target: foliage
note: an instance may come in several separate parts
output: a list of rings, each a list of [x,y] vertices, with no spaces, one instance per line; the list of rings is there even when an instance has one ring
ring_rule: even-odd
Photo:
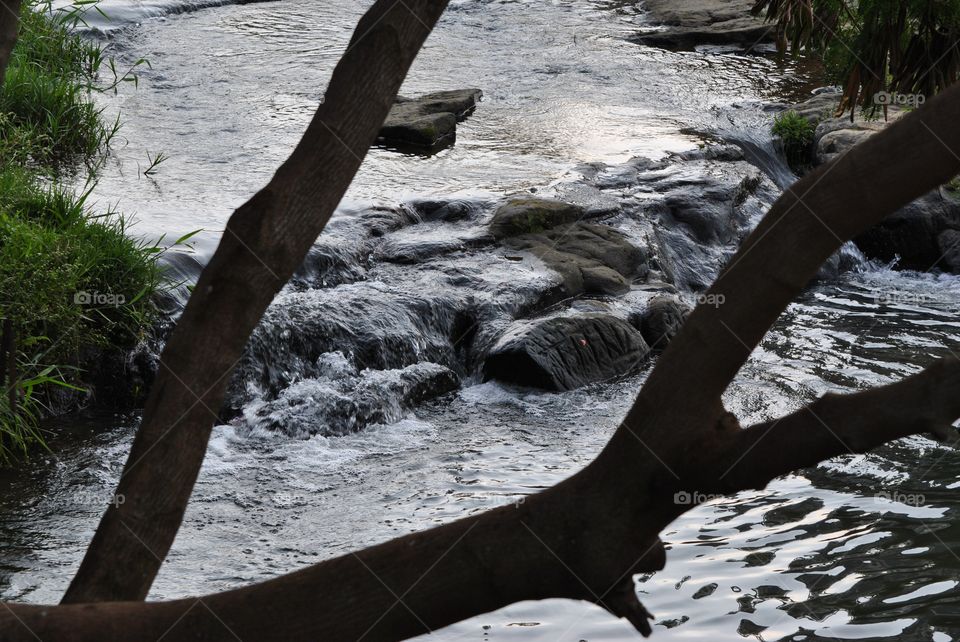
[[[91,97],[91,91],[104,60],[103,47],[70,31],[81,19],[80,9],[53,11],[48,3],[33,3],[27,2],[21,14],[20,35],[12,56],[0,98],[0,157],[4,162],[56,167],[67,161],[84,160],[88,162],[97,159],[106,148],[118,127],[116,122],[106,124]]]
[[[783,52],[789,50],[796,52],[806,49],[821,56],[833,80],[844,87],[843,97],[838,113],[851,110],[851,118],[857,105],[870,113],[897,103],[896,97],[905,97],[912,105],[936,94],[960,78],[960,0],[757,0],[752,12],[776,23],[778,48]]]
[[[801,115],[794,111],[787,111],[776,116],[774,121],[773,134],[780,138],[783,149],[789,164],[794,170],[801,170],[809,164],[811,146],[813,142],[815,129],[812,123]]]
[[[117,213],[94,214],[86,204],[87,195],[57,186],[57,176],[83,162],[92,170],[102,160],[118,123],[107,124],[92,98],[97,76],[105,60],[101,46],[76,34],[83,4],[66,11],[53,11],[49,4],[29,4],[23,8],[20,34],[0,95],[0,318],[12,320],[16,332],[19,400],[12,409],[5,388],[0,396],[0,465],[27,451],[30,443],[42,442],[38,421],[46,412],[48,394],[56,387],[74,387],[80,376],[79,366],[99,348],[133,346],[151,319],[150,295],[161,285],[162,276],[155,258],[161,249],[126,236],[127,221]]]

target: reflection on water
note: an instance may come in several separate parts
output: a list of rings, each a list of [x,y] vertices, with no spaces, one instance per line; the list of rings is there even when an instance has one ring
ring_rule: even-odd
[[[622,161],[634,155],[654,156],[691,147],[696,139],[678,131],[685,127],[715,127],[719,108],[782,90],[791,73],[765,58],[732,54],[670,53],[630,44],[624,40],[642,22],[638,11],[622,6],[619,15],[591,0],[546,3],[464,0],[453,3],[417,59],[402,92],[408,94],[471,86],[484,89],[484,100],[473,116],[459,126],[457,144],[432,157],[406,156],[380,149],[372,149],[347,197],[352,200],[398,202],[413,195],[498,194],[546,185],[580,161]],[[231,6],[146,21],[113,35],[114,51],[125,61],[148,58],[153,69],[140,68],[140,85],[124,84],[117,98],[107,97],[105,107],[123,113],[122,138],[94,196],[138,217],[142,234],[177,236],[200,227],[219,231],[230,212],[263,185],[299,138],[320,99],[334,65],[367,3],[284,1],[279,3]],[[169,157],[153,177],[140,177],[138,169],[160,150]],[[217,233],[200,242],[208,251]]]
[[[642,377],[564,394],[529,393],[489,383],[465,388],[451,401],[424,406],[406,420],[341,438],[288,439],[275,434],[240,434],[228,425],[217,429],[181,534],[152,594],[156,599],[212,591],[270,577],[330,556],[508,502],[552,484],[587,462],[601,448],[641,384]],[[657,618],[656,639],[874,639],[947,640],[957,637],[957,552],[960,541],[955,490],[960,483],[960,454],[917,436],[868,454],[842,457],[727,501],[704,504],[684,515],[663,534],[669,548],[667,569],[639,579],[641,597]],[[875,270],[838,284],[822,284],[794,304],[744,369],[725,401],[747,423],[783,414],[824,392],[889,382],[954,349],[960,336],[957,318],[960,284],[956,279]],[[0,522],[4,538],[0,582],[4,598],[40,602],[58,599],[96,523],[98,508],[113,488],[135,420],[100,419],[101,428],[62,437],[55,458],[6,478]],[[520,604],[435,633],[440,640],[632,640],[629,628],[593,607],[552,601]],[[116,427],[103,434],[103,422]]]
[[[428,404],[400,422],[345,437],[300,439],[217,427],[185,523],[152,593],[153,599],[205,593],[266,579],[325,558],[511,501],[554,483],[588,462],[608,439],[642,382],[643,376],[562,394],[540,394],[488,384],[466,386],[452,399]],[[638,591],[656,617],[656,639],[768,640],[885,639],[948,641],[957,637],[957,501],[960,455],[918,436],[865,455],[842,457],[733,499],[699,506],[663,533],[670,550],[665,571],[639,578]],[[348,198],[396,202],[409,195],[496,194],[548,184],[582,161],[618,161],[639,153],[652,156],[693,145],[686,128],[733,133],[761,152],[769,146],[756,102],[781,90],[791,74],[766,59],[719,53],[666,53],[627,44],[623,39],[643,19],[633,3],[456,1],[427,45],[404,88],[408,94],[470,85],[485,89],[485,102],[462,126],[456,146],[426,159],[373,150]],[[124,138],[94,195],[140,217],[141,233],[176,235],[202,226],[214,231],[200,243],[208,251],[229,212],[267,179],[301,133],[364,4],[287,0],[274,5],[235,6],[150,20],[114,35],[120,56],[151,58],[137,91],[125,86],[105,107],[125,113]],[[825,393],[891,382],[958,348],[960,280],[873,268],[839,283],[822,283],[793,305],[744,369],[725,402],[746,424],[784,414]],[[50,455],[0,477],[0,595],[6,599],[55,603],[67,585],[119,474],[138,417],[112,416],[65,424]],[[519,604],[435,633],[439,640],[623,640],[637,635],[595,607],[550,601]],[[137,176],[149,153],[170,155],[154,178]],[[134,17],[158,14],[157,6],[110,0]]]

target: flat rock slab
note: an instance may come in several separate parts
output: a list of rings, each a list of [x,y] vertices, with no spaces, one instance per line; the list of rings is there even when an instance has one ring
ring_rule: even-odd
[[[386,146],[403,150],[434,151],[450,144],[455,140],[457,124],[471,114],[482,96],[482,90],[472,88],[431,93],[415,99],[399,97],[380,130],[378,142]]]
[[[563,224],[573,223],[583,218],[585,214],[584,207],[554,199],[530,197],[511,199],[497,209],[490,223],[490,230],[494,237],[499,240],[526,234],[543,232]]]
[[[666,29],[642,32],[631,38],[631,42],[672,50],[690,50],[699,45],[731,45],[749,49],[761,44],[773,42],[776,28],[750,13],[755,0],[686,0],[682,2],[675,0],[647,0],[644,4],[653,22],[664,25]]]
[[[542,232],[526,234],[508,239],[505,244],[514,249],[531,252],[563,278],[564,296],[573,297],[583,294],[608,295],[621,295],[629,292],[634,278],[647,275],[648,269],[648,257],[645,251],[633,245],[623,234],[612,228],[604,225],[577,222],[558,226]]]
[[[499,340],[489,354],[484,365],[485,378],[547,390],[559,391],[570,390],[589,384],[628,374],[642,365],[650,350],[640,333],[624,320],[605,314],[588,314],[576,317],[556,317],[545,319],[515,322]]]

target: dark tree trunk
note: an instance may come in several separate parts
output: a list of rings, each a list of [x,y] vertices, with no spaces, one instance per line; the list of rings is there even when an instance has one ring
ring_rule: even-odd
[[[7,68],[14,48],[18,39],[19,19],[21,8],[21,0],[0,0],[0,88],[2,88]]]
[[[380,1],[363,21],[332,82],[327,99],[297,150],[270,185],[234,215],[220,248],[204,274],[164,356],[164,364],[118,491],[127,501],[107,513],[66,601],[100,603],[57,606],[6,605],[0,612],[0,633],[4,640],[234,640],[401,640],[525,599],[566,598],[595,602],[649,634],[648,615],[635,597],[633,574],[662,568],[665,557],[658,533],[691,506],[673,501],[675,492],[727,493],[763,486],[779,475],[843,453],[862,452],[893,439],[924,431],[951,440],[960,410],[960,359],[947,359],[901,382],[851,395],[830,395],[787,417],[745,429],[722,407],[721,396],[771,325],[841,244],[902,206],[960,172],[960,130],[960,87],[955,87],[791,187],[749,237],[710,291],[723,306],[699,306],[661,357],[621,426],[596,461],[569,479],[512,507],[505,507],[394,540],[258,584],[208,596],[158,603],[107,600],[142,600],[173,539],[199,468],[227,376],[264,308],[300,262],[354,174],[415,53],[442,10],[442,3]]]
[[[300,143],[267,186],[232,215],[215,254],[201,276],[162,357],[160,370],[149,395],[142,421],[116,492],[126,500],[109,505],[77,574],[64,597],[63,603],[144,599],[178,531],[233,369],[250,335],[269,304],[300,264],[343,196],[386,117],[413,60],[446,6],[446,0],[378,0],[361,20],[344,55],[334,72],[324,98]]]

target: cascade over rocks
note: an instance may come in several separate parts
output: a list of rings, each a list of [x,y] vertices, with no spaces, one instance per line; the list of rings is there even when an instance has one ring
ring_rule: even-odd
[[[578,167],[571,181],[503,201],[434,197],[397,205],[340,210],[317,241],[293,280],[276,298],[253,333],[232,378],[223,417],[247,425],[299,435],[348,433],[374,423],[398,421],[421,401],[455,390],[462,378],[479,377],[548,390],[568,390],[635,371],[666,346],[688,314],[683,295],[696,293],[715,277],[742,238],[777,196],[778,188],[733,145],[710,145],[655,161],[638,157],[618,166],[593,163]]]
[[[408,410],[418,404],[456,390],[459,386],[459,377],[449,369],[434,363],[422,362],[401,369],[357,371],[344,356],[338,353],[328,353],[318,360],[321,371],[317,378],[298,381],[282,391],[275,400],[252,405],[245,410],[244,417],[248,425],[280,431],[294,436],[305,437],[316,434],[327,436],[343,435],[361,430],[371,424],[396,422],[401,419]]]

